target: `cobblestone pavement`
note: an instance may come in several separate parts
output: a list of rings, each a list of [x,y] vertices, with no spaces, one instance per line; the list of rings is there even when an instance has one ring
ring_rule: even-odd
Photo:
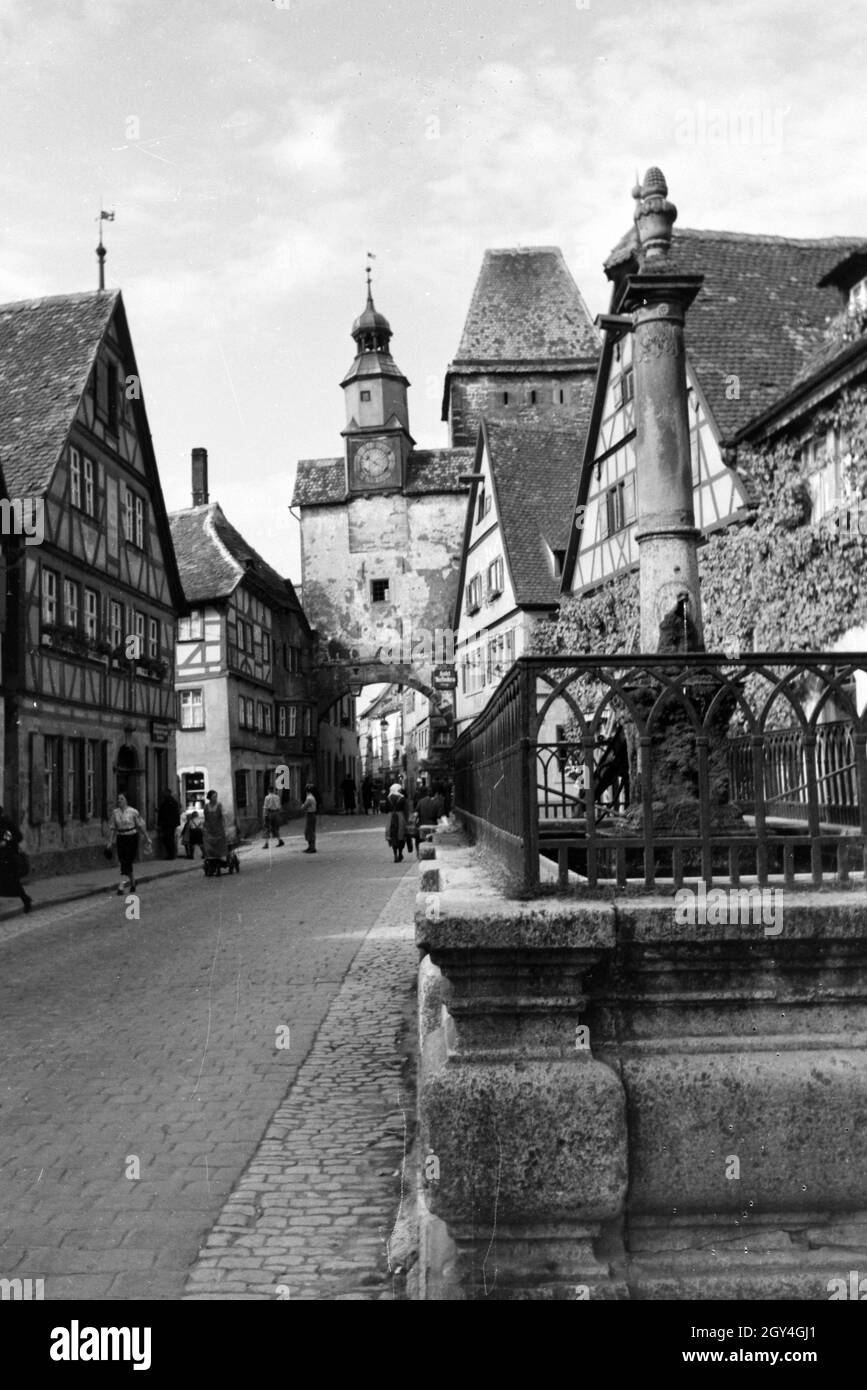
[[[104,894],[74,905],[47,906],[14,924],[18,933],[0,944],[0,1278],[45,1278],[45,1298],[104,1299],[179,1298],[204,1240],[254,1154],[271,1118],[294,1081],[366,935],[386,904],[411,933],[415,864],[392,865],[379,823],[322,833],[317,857],[301,855],[298,838],[268,853],[256,845],[244,856],[241,875],[210,880],[189,872],[141,886],[141,921],[126,921],[124,899]],[[371,1055],[359,1044],[354,1073],[343,1072],[343,1060],[320,1078],[317,1100],[333,1085],[351,1105],[355,1078],[367,1073]],[[395,1037],[395,1019],[365,1015],[357,1026]],[[415,959],[412,951],[391,1002],[412,988]],[[311,1091],[304,1123],[316,1143]],[[312,1233],[329,1218],[316,1210],[306,1224]]]
[[[402,1221],[408,1204],[404,1161],[414,1130],[414,1089],[404,1057],[415,1026],[413,985],[418,961],[413,925],[417,879],[405,878],[365,940],[283,1104],[278,1109],[253,1160],[222,1211],[188,1280],[186,1298],[335,1300],[397,1298],[403,1296],[406,1250]]]

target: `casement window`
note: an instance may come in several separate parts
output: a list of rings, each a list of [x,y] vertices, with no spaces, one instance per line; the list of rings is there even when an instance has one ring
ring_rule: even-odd
[[[109,638],[113,651],[122,646],[123,639],[123,611],[121,603],[115,600],[109,600]]]
[[[498,684],[514,663],[515,657],[515,629],[509,629],[489,638],[487,650],[486,684]]]
[[[83,489],[83,509],[89,516],[95,516],[94,461],[90,458],[85,456],[82,461]]]
[[[144,549],[145,535],[145,505],[143,497],[126,487],[124,495],[124,510],[123,514],[124,536],[126,541],[140,549]]]
[[[271,645],[271,639],[268,633],[263,632],[262,637],[262,662],[266,665],[270,665],[272,660]]]
[[[70,505],[77,508],[81,508],[81,457],[78,449],[72,448],[70,452],[70,470],[69,474],[70,492]]]
[[[467,653],[462,664],[462,685],[463,693],[468,694],[476,693],[484,688],[485,682],[485,666],[484,653],[481,646],[477,646]]]
[[[465,588],[465,598],[466,610],[468,614],[472,614],[480,608],[482,601],[482,583],[481,576],[477,575],[471,579]]]
[[[192,609],[190,614],[178,620],[178,641],[199,640],[203,637],[203,614],[201,609]]]
[[[199,730],[205,728],[203,698],[203,688],[193,688],[180,691],[180,726],[182,730]]]
[[[136,659],[141,659],[145,653],[145,615],[137,610],[133,610],[133,632],[136,638],[135,649],[135,655]]]
[[[247,708],[246,699],[243,695],[238,697],[238,717],[239,727],[243,729],[247,727]]]
[[[263,702],[259,702],[257,708],[257,726],[259,731],[267,735],[273,734],[273,717],[272,706]]]
[[[303,716],[303,734],[307,737],[311,736],[312,728],[312,712],[310,708],[305,706]]]
[[[614,382],[612,388],[613,399],[615,406],[619,407],[634,399],[634,374],[632,366],[627,366]]]
[[[477,523],[482,521],[488,509],[489,501],[485,484],[483,481],[479,486],[478,491],[477,516]]]
[[[245,810],[248,805],[248,795],[249,775],[247,770],[240,769],[235,771],[234,781],[235,799],[235,805],[237,810]]]
[[[58,577],[54,571],[43,567],[41,573],[42,622],[47,625],[57,623]]]
[[[277,708],[277,725],[278,737],[282,738],[286,738],[287,729],[286,706],[280,703]]]
[[[84,816],[88,819],[94,818],[97,813],[97,772],[99,752],[99,745],[97,741],[87,740],[85,744],[84,755]]]
[[[160,652],[159,629],[159,621],[153,617],[148,617],[148,658],[156,660],[159,656]]]
[[[68,739],[65,774],[64,821],[83,818],[82,794],[82,770],[84,758],[84,740],[76,739]]]
[[[499,595],[503,592],[504,584],[504,562],[502,557],[498,557],[488,566],[487,573],[487,588],[489,599]]]
[[[288,735],[291,739],[297,736],[298,728],[298,708],[295,704],[288,706]]]
[[[371,581],[371,602],[378,603],[387,601],[389,596],[389,580],[380,578]]]
[[[59,802],[60,786],[59,780],[60,774],[60,738],[53,735],[46,735],[44,741],[44,816],[47,821],[60,820]]]
[[[635,519],[635,494],[634,485],[635,477],[634,472],[622,478],[612,487],[607,489],[602,498],[602,505],[600,509],[600,519],[604,537],[612,535],[630,525]]]
[[[99,624],[99,597],[98,592],[88,588],[84,588],[84,629],[86,636],[92,639],[97,639]]]
[[[78,628],[79,624],[80,604],[80,594],[78,582],[67,579],[63,580],[63,621],[66,626]]]
[[[829,427],[824,438],[814,435],[802,441],[799,452],[799,459],[806,473],[812,501],[812,521],[817,521],[840,508],[846,492],[844,458],[849,449],[846,434]]]

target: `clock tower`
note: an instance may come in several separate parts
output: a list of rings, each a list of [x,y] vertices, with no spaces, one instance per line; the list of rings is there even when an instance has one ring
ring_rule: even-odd
[[[341,384],[345,394],[347,423],[343,433],[346,443],[347,490],[351,495],[402,489],[405,485],[407,463],[414,442],[409,434],[407,395],[408,382],[391,356],[389,345],[392,334],[388,320],[374,307],[368,270],[367,304],[352,326],[351,334],[356,344],[356,357]]]

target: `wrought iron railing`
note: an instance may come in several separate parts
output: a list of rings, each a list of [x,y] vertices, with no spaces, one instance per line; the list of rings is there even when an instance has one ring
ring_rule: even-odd
[[[709,655],[520,658],[485,707],[455,744],[455,808],[474,836],[506,859],[527,890],[538,886],[543,863],[556,864],[560,885],[649,889],[699,879],[709,884],[863,882],[867,836],[867,654],[774,653],[728,658]]]

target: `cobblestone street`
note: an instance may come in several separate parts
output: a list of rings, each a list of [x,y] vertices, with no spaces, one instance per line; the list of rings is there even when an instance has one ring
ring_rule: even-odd
[[[199,1297],[374,1297],[400,1295],[386,1248],[400,1207],[405,1121],[411,1136],[412,1116],[404,1085],[404,1058],[411,1025],[415,963],[412,917],[417,879],[413,860],[393,866],[378,820],[345,830],[339,820],[323,830],[318,857],[305,857],[298,835],[268,854],[258,843],[243,854],[241,875],[211,880],[190,872],[141,885],[141,921],[125,921],[123,899],[106,894],[9,921],[0,949],[0,1035],[5,1059],[0,1097],[0,1276],[45,1279],[45,1299],[125,1299]]]

